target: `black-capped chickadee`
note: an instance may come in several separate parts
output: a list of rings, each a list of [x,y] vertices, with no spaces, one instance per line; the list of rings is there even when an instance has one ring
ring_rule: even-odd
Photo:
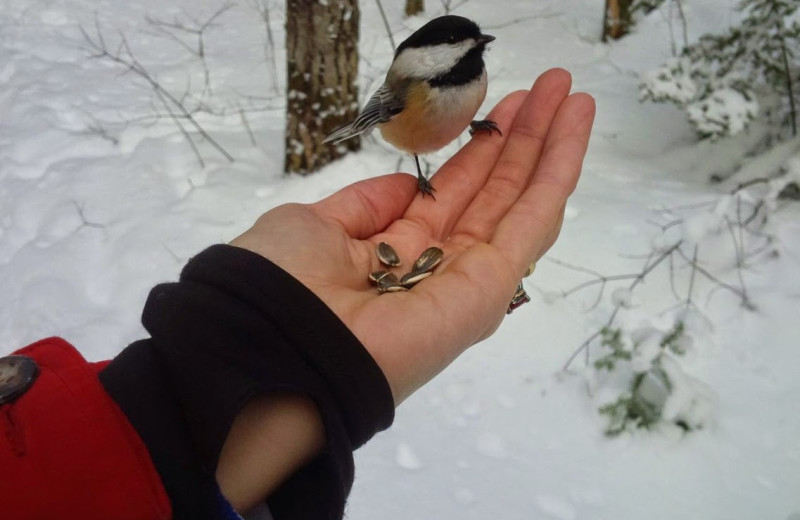
[[[369,100],[354,121],[334,131],[324,142],[339,142],[371,130],[377,126],[385,140],[399,149],[413,154],[418,172],[418,186],[423,195],[433,195],[434,189],[421,171],[418,155],[439,150],[460,135],[468,125],[472,131],[481,130],[501,132],[491,120],[472,121],[484,99],[487,88],[487,76],[483,56],[486,47],[495,37],[483,34],[476,23],[462,16],[446,15],[428,22],[399,45],[383,84]]]

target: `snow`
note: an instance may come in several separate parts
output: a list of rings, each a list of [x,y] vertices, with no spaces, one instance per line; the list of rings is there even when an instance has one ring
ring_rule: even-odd
[[[630,37],[608,46],[598,41],[603,9],[594,0],[498,0],[489,11],[481,1],[458,3],[455,13],[471,17],[497,38],[488,53],[489,91],[481,116],[509,91],[528,87],[539,73],[556,65],[572,70],[575,89],[592,93],[599,109],[582,180],[569,204],[561,237],[525,284],[534,301],[511,314],[493,337],[472,349],[398,409],[395,424],[356,453],[357,479],[347,510],[350,520],[403,518],[610,519],[795,520],[800,517],[800,406],[798,299],[800,295],[800,209],[775,198],[780,180],[752,192],[773,209],[764,230],[777,238],[739,267],[726,221],[749,201],[730,196],[737,183],[782,167],[799,179],[798,141],[788,141],[753,159],[746,154],[761,135],[756,127],[715,143],[700,143],[684,114],[677,107],[637,102],[637,79],[670,57],[669,26],[657,12],[641,21]],[[144,18],[205,20],[223,4],[212,0],[139,1],[6,0],[0,30],[0,339],[1,354],[48,335],[63,335],[92,360],[108,358],[145,333],[137,320],[150,287],[175,278],[188,258],[210,244],[232,239],[266,210],[284,202],[313,202],[352,182],[414,165],[376,138],[366,140],[365,149],[305,178],[282,175],[283,100],[273,99],[259,16],[243,1],[221,15],[204,35],[215,109],[234,108],[231,117],[202,117],[201,123],[237,160],[229,163],[206,142],[197,141],[205,169],[170,120],[135,122],[154,113],[152,93],[142,81],[105,60],[94,59],[77,26],[94,35],[95,14],[112,50],[123,32],[141,64],[175,92],[202,90],[202,68],[194,55],[147,24]],[[616,308],[620,327],[643,342],[635,366],[645,370],[659,352],[659,338],[682,316],[688,333],[662,366],[674,388],[663,404],[665,416],[705,426],[688,434],[670,424],[608,438],[599,408],[624,390],[626,371],[595,372],[580,353],[566,372],[563,365],[585,339],[602,327]],[[563,261],[608,276],[641,272],[647,258],[679,240],[698,245],[698,264],[730,284],[746,287],[751,306],[694,272],[693,305],[671,314],[664,312],[687,295],[693,270],[664,262],[632,291],[629,279],[563,294],[594,275],[564,267]],[[362,2],[362,99],[378,84],[392,54],[375,4]],[[729,0],[697,0],[687,4],[690,38],[731,24]],[[399,8],[391,8],[389,18],[398,43],[428,18],[403,19]],[[727,93],[716,108],[734,108],[740,123],[753,108]],[[283,2],[272,1],[274,41],[283,41]],[[240,120],[236,104],[261,109],[247,114],[256,146]],[[467,139],[426,158],[434,169]],[[710,174],[741,173],[716,186],[707,182]],[[279,44],[274,53],[281,64],[286,55]],[[596,342],[589,350],[593,360],[601,353]],[[440,5],[426,2],[432,16]]]
[[[423,464],[411,446],[405,442],[401,442],[397,447],[396,456],[396,462],[399,467],[411,471],[420,470],[423,466]]]

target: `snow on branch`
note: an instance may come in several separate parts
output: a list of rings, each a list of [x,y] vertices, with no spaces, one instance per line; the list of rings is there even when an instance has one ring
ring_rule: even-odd
[[[800,54],[793,51],[800,48],[800,24],[797,19],[798,2],[786,0],[743,0],[738,7],[744,14],[742,22],[719,34],[705,34],[696,42],[685,47],[681,54],[668,60],[658,68],[642,75],[639,86],[641,99],[657,102],[671,102],[686,111],[690,121],[701,137],[714,139],[736,135],[757,119],[763,119],[777,129],[790,128],[792,137],[797,135],[797,83],[800,78]]]

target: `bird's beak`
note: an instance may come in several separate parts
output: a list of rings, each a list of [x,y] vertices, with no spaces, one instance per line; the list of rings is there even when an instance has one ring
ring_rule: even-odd
[[[497,38],[491,35],[483,34],[479,37],[478,42],[479,44],[484,45],[489,43],[495,40]]]

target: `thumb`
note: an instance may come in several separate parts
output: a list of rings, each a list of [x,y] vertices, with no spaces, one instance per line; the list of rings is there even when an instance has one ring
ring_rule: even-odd
[[[335,222],[342,226],[351,238],[364,239],[384,230],[388,225],[403,216],[407,208],[416,195],[417,187],[416,179],[410,174],[397,173],[364,180],[348,186],[309,207],[322,219]]]

